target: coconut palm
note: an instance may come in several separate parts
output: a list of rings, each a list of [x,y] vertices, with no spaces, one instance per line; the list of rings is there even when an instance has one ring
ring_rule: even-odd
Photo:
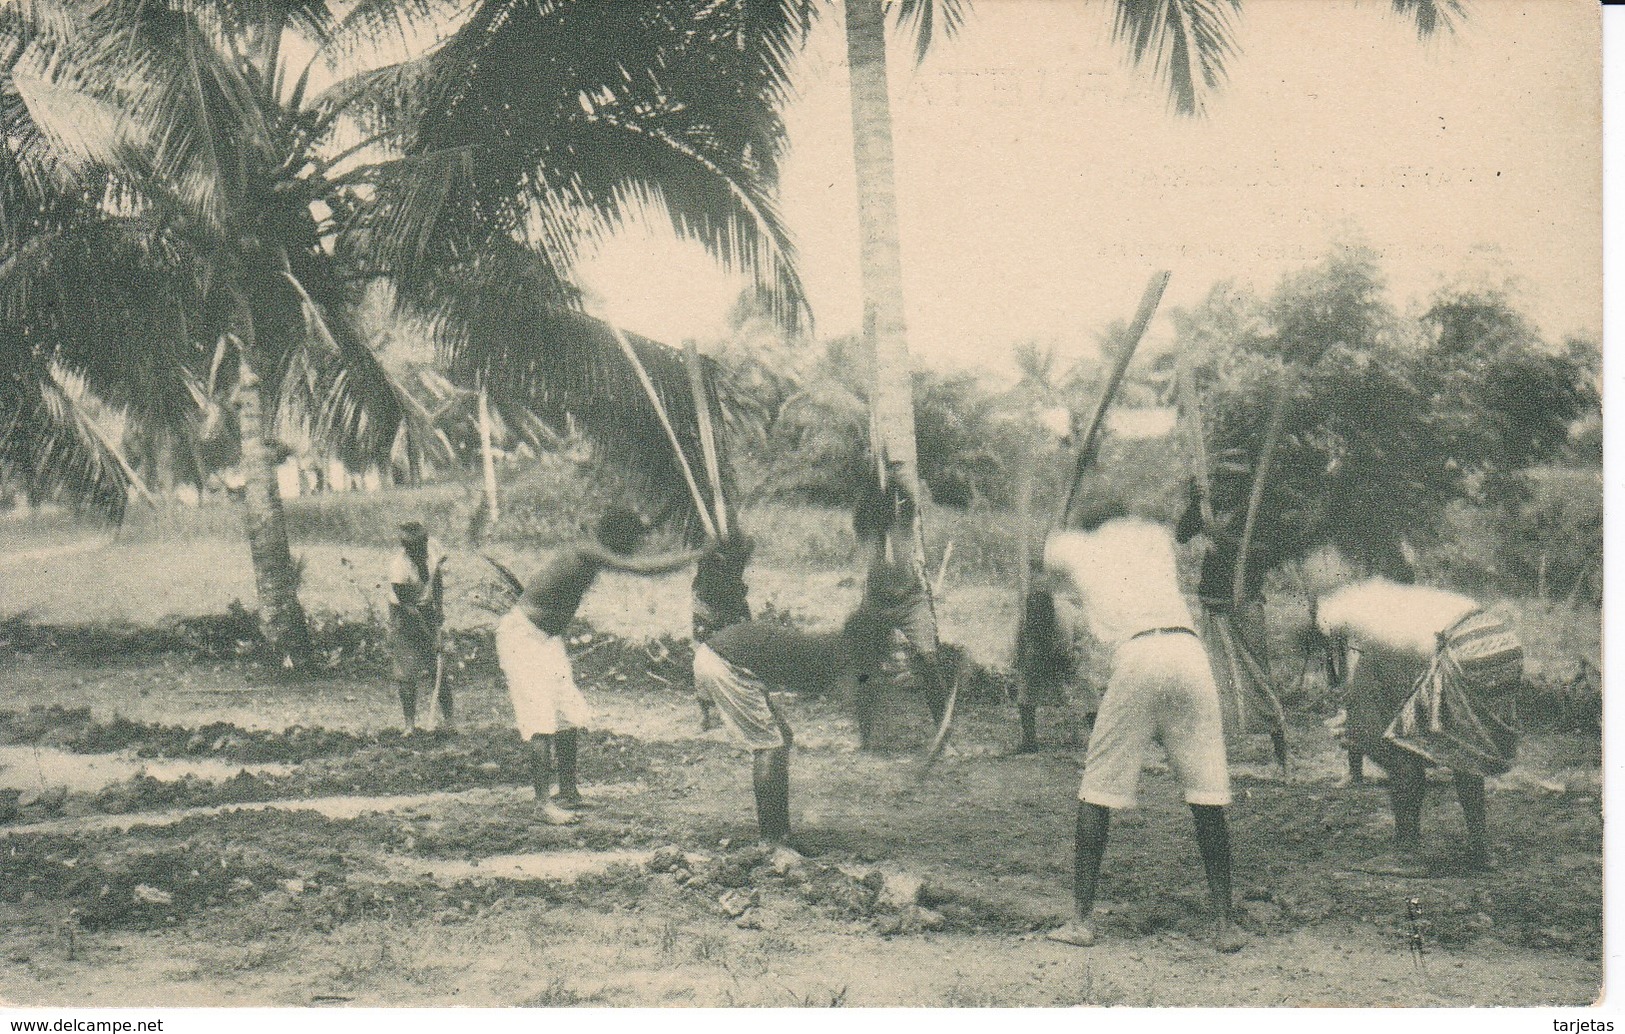
[[[876,454],[887,456],[907,488],[918,488],[909,356],[906,341],[889,98],[886,79],[885,12],[890,7],[902,28],[912,33],[916,61],[923,61],[936,38],[953,34],[962,26],[968,4],[961,0],[843,0],[849,61],[858,195],[864,335],[873,357],[871,444]],[[1243,0],[1114,0],[1113,40],[1126,48],[1135,66],[1148,69],[1167,87],[1174,112],[1186,116],[1201,115],[1211,94],[1223,84],[1228,60],[1236,53],[1235,22]],[[1413,18],[1420,38],[1452,29],[1465,14],[1466,0],[1391,0],[1394,11]]]
[[[51,370],[66,369],[139,419],[181,432],[227,393],[234,401],[247,485],[245,515],[265,637],[283,657],[297,661],[308,645],[273,469],[273,428],[295,420],[355,468],[377,463],[415,473],[425,449],[445,443],[356,332],[353,316],[366,283],[387,277],[407,303],[436,317],[455,372],[476,371],[544,415],[576,411],[634,461],[657,453],[637,421],[615,421],[624,376],[609,329],[581,315],[569,274],[577,252],[635,208],[665,209],[679,229],[760,278],[771,294],[793,310],[800,296],[766,182],[777,117],[749,71],[747,22],[701,2],[486,4],[443,39],[432,33],[458,14],[454,4],[386,0],[62,0],[5,7],[0,52],[5,251],[0,261],[9,396],[0,395],[0,464],[71,490],[116,512],[124,472],[45,402]],[[638,343],[646,365],[663,385],[687,384],[680,365],[651,341]],[[504,27],[527,24],[541,33],[541,48],[503,51]],[[366,57],[403,51],[393,63]]]
[[[396,387],[346,319],[359,290],[328,244],[371,176],[369,167],[332,161],[334,143],[349,131],[343,83],[325,92],[311,89],[312,67],[282,50],[287,40],[341,41],[350,26],[320,3],[91,0],[23,10],[35,18],[15,32],[5,89],[9,118],[27,132],[9,139],[9,191],[38,216],[9,235],[3,288],[10,330],[34,337],[31,353],[81,376],[96,395],[127,408],[147,425],[185,434],[201,410],[193,390],[203,377],[231,385],[245,477],[245,521],[266,639],[289,664],[308,654],[308,638],[274,472],[276,419],[290,412],[351,462],[376,462],[398,448],[409,458],[419,451],[408,397]]]
[[[581,251],[635,219],[665,219],[678,235],[700,241],[724,265],[750,275],[753,293],[782,324],[794,326],[806,319],[793,250],[774,203],[778,164],[785,143],[780,111],[789,85],[787,64],[808,28],[804,5],[784,0],[645,0],[616,4],[525,0],[481,0],[446,41],[424,57],[413,85],[420,111],[407,154],[466,153],[468,204],[438,229],[451,254],[406,278],[406,296],[430,307],[447,371],[460,383],[484,383],[495,408],[531,411],[562,428],[566,416],[591,437],[612,445],[656,510],[688,506],[678,462],[654,409],[609,327],[583,314],[572,268]],[[693,470],[703,469],[694,401],[679,354],[635,335],[626,335],[648,374]],[[722,408],[732,410],[738,402],[722,392]]]

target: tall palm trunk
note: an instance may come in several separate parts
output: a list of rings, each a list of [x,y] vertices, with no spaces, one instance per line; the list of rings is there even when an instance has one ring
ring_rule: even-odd
[[[269,429],[264,417],[260,377],[255,368],[256,354],[253,317],[246,299],[239,297],[235,332],[238,338],[239,372],[237,399],[241,444],[241,468],[245,479],[244,516],[256,586],[260,629],[274,657],[286,665],[302,668],[309,660],[311,647],[306,617],[297,595],[299,576],[292,559],[275,466],[275,451],[267,437]]]
[[[872,364],[871,410],[871,444],[876,456],[884,455],[893,465],[891,473],[914,498],[920,498],[910,359],[907,348],[893,150],[893,134],[887,79],[884,14],[881,0],[844,0],[859,215],[864,342]],[[919,577],[924,580],[923,541],[916,518],[913,550]]]

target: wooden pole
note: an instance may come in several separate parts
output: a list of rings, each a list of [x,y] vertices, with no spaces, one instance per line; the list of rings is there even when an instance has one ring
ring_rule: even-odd
[[[497,484],[491,440],[492,434],[486,386],[482,377],[479,385],[477,400],[477,410],[483,473],[488,513],[487,531],[494,529],[499,517],[499,507]]]
[[[1211,493],[1211,476],[1206,449],[1205,426],[1198,387],[1196,383],[1194,366],[1188,351],[1180,349],[1176,358],[1176,374],[1180,407],[1184,419],[1189,461],[1192,476],[1196,483],[1200,513],[1204,533],[1211,535],[1214,523]]]
[[[708,536],[717,538],[717,530],[681,445],[653,383],[631,344],[621,329],[613,324],[606,323],[629,361],[653,408],[657,417],[667,436],[683,474],[702,524]]]
[[[1171,275],[1170,271],[1157,271],[1151,277],[1098,402],[1093,416],[1077,453],[1077,459],[1065,499],[1065,503],[1058,516],[1060,525],[1069,527],[1077,500],[1077,492],[1084,475],[1093,462],[1093,455],[1106,414],[1125,375],[1136,349],[1156,310]]]
[[[726,502],[722,486],[720,466],[710,411],[710,397],[705,384],[700,356],[693,341],[685,343],[684,364],[688,374],[695,406],[703,459],[713,499],[715,521],[720,538],[727,539],[729,534]]]
[[[1278,381],[1267,428],[1255,470],[1243,529],[1238,547],[1232,590],[1232,602],[1238,609],[1245,600],[1246,575],[1248,555],[1269,472],[1284,423],[1285,410],[1291,389],[1289,368],[1283,367]]]

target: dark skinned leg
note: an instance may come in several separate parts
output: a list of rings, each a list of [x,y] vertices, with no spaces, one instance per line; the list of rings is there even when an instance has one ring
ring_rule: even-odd
[[[532,783],[543,820],[549,824],[562,825],[575,821],[576,816],[552,803],[549,797],[552,788],[554,771],[555,735],[537,734],[530,738],[529,766]]]
[[[701,697],[698,701],[700,720],[700,731],[704,732],[719,727],[721,723],[717,713],[716,706],[711,700]]]
[[[1390,764],[1383,764],[1390,774],[1390,797],[1395,819],[1394,848],[1401,855],[1417,855],[1421,848],[1420,823],[1426,788],[1424,768],[1418,763],[1396,758]]]
[[[1110,808],[1080,801],[1077,810],[1075,828],[1073,888],[1074,902],[1074,920],[1048,935],[1050,939],[1075,946],[1086,947],[1095,943],[1096,933],[1091,917],[1109,831],[1111,813]]]
[[[1019,700],[1017,706],[1021,729],[1021,739],[1016,749],[1016,753],[1029,753],[1036,752],[1038,748],[1036,729],[1036,706],[1025,700]]]
[[[1111,812],[1109,808],[1080,801],[1075,822],[1074,881],[1074,901],[1078,920],[1087,922],[1094,905],[1102,863],[1109,835]]]
[[[1487,809],[1484,779],[1471,773],[1457,773],[1454,778],[1457,795],[1464,814],[1467,832],[1468,853],[1467,866],[1474,871],[1483,871],[1489,869],[1491,863],[1487,827]]]
[[[872,749],[874,726],[878,702],[878,690],[872,678],[860,680],[857,686],[854,700],[856,721],[858,730],[860,749],[867,750]]]
[[[924,668],[927,682],[927,704],[934,725],[940,727],[946,708],[949,686],[945,678],[940,656],[936,650],[922,655],[922,664]]]
[[[554,739],[554,756],[557,772],[560,803],[564,805],[579,804],[581,799],[577,779],[577,767],[579,740],[579,730],[572,728],[560,730]]]
[[[1219,806],[1191,805],[1195,826],[1197,844],[1206,875],[1215,922],[1215,947],[1222,953],[1238,951],[1244,944],[1244,940],[1232,925],[1233,902],[1230,841],[1224,808]]]
[[[1367,746],[1359,755],[1370,758],[1386,771],[1390,803],[1394,818],[1394,834],[1392,850],[1356,867],[1362,871],[1385,875],[1412,878],[1427,876],[1428,870],[1421,858],[1421,816],[1426,793],[1425,767],[1414,755],[1385,745],[1374,747]]]
[[[789,743],[783,746],[754,751],[753,770],[753,784],[759,831],[762,841],[783,845],[789,838]]]
[[[454,723],[453,690],[452,680],[449,675],[442,675],[438,696],[438,702],[441,714],[442,728],[448,732]]]
[[[415,727],[416,710],[418,691],[417,681],[413,679],[403,679],[397,682],[398,697],[402,708],[404,728],[407,733],[411,733]]]
[[[544,802],[550,797],[553,778],[553,758],[554,736],[538,734],[530,738],[529,764],[530,774],[537,801]]]

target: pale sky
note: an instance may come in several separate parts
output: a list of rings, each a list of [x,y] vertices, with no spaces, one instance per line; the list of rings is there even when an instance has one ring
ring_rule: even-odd
[[[1166,307],[1192,304],[1223,278],[1268,291],[1282,274],[1317,260],[1336,241],[1356,241],[1377,250],[1400,309],[1418,306],[1445,281],[1505,284],[1550,338],[1601,331],[1601,62],[1598,6],[1590,0],[1473,0],[1471,22],[1461,34],[1419,45],[1409,24],[1388,12],[1388,0],[1248,0],[1229,82],[1202,120],[1175,119],[1158,89],[1109,46],[1109,5],[1098,0],[978,0],[965,28],[916,71],[903,47],[893,46],[892,83],[910,349],[928,365],[1008,368],[1011,347],[1027,338],[1054,345],[1067,358],[1088,352],[1103,325],[1130,316],[1150,272],[1167,267],[1174,275],[1149,342],[1170,337]],[[821,338],[855,332],[859,315],[856,219],[844,50],[838,15],[825,18],[801,65],[801,98],[786,112],[791,145],[781,196]],[[602,315],[669,343],[717,337],[740,286],[698,251],[656,233],[630,232],[585,265],[582,276]]]

